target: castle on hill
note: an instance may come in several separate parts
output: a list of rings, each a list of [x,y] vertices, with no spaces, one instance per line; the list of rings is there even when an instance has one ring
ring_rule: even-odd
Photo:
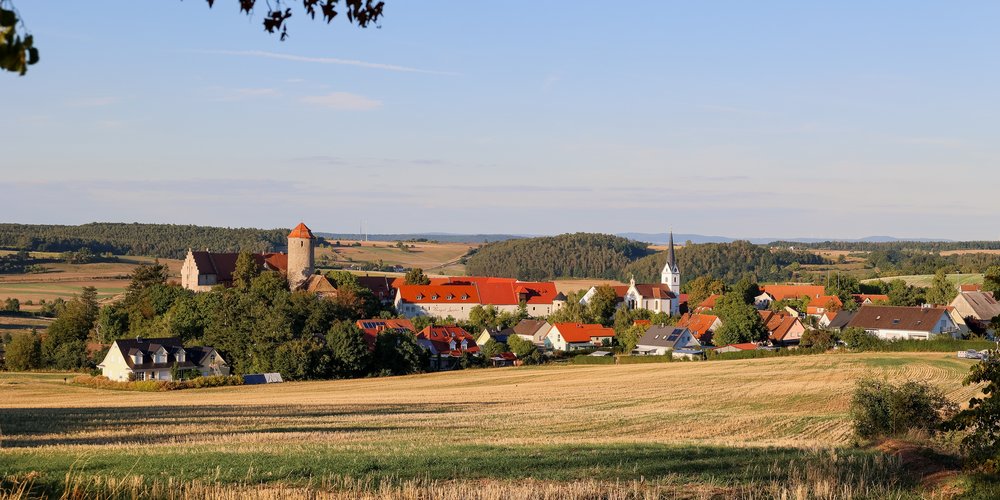
[[[287,236],[287,253],[267,253],[253,254],[254,259],[260,269],[281,272],[286,276],[291,290],[311,289],[320,293],[334,290],[325,277],[318,281],[314,278],[315,238],[311,231],[305,224],[300,222]],[[181,269],[181,284],[183,288],[199,292],[208,291],[217,285],[232,286],[234,273],[239,253],[218,253],[206,251],[193,251],[189,249]]]

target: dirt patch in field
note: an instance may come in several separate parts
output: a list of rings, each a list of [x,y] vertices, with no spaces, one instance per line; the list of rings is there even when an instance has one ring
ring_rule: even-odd
[[[925,446],[919,444],[897,439],[886,439],[875,448],[882,452],[900,459],[904,469],[910,472],[913,476],[926,491],[933,491],[936,498],[951,498],[961,493],[956,485],[947,482],[960,475],[960,464],[956,458],[942,454]]]

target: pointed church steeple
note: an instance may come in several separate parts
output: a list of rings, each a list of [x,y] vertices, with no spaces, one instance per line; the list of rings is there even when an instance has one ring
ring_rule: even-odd
[[[667,264],[672,271],[673,269],[675,273],[677,269],[676,263],[673,238],[672,231],[670,231],[668,249]]]
[[[676,262],[672,230],[669,235],[668,252],[666,262],[661,274],[661,283],[669,286],[670,290],[676,293],[680,293],[680,272]]]

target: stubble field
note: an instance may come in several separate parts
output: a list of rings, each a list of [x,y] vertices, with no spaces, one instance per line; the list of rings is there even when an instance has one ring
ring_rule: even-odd
[[[853,382],[864,375],[930,381],[941,386],[955,401],[965,401],[977,390],[959,384],[971,363],[945,353],[837,354],[737,361],[606,366],[554,366],[465,371],[403,377],[238,387],[158,393],[115,392],[64,385],[62,375],[3,374],[0,379],[0,424],[3,433],[0,469],[54,488],[70,472],[86,481],[142,477],[140,483],[185,482],[255,489],[263,486],[350,491],[349,482],[362,477],[370,494],[384,488],[414,487],[424,492],[455,480],[480,482],[505,491],[539,481],[535,494],[546,488],[606,488],[611,481],[664,489],[671,495],[684,491],[697,496],[754,496],[748,492],[804,487],[811,490],[842,475],[853,478],[838,486],[871,493],[913,492],[896,465],[876,454],[845,448],[851,442],[847,411]],[[828,469],[821,478],[808,479],[808,471]]]

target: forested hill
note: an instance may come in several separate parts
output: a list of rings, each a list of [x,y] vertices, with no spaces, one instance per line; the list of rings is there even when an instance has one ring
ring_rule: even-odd
[[[245,250],[255,252],[283,250],[287,244],[288,229],[229,228],[185,225],[125,223],[93,223],[76,226],[64,225],[32,225],[0,223],[0,248],[15,250],[48,251],[58,252],[73,251],[85,248],[96,254],[108,252],[120,255],[138,255],[165,258],[183,258],[188,248],[220,252]]]
[[[901,241],[835,241],[813,242],[775,241],[767,244],[772,247],[821,249],[828,250],[841,250],[861,252],[890,251],[912,251],[917,250],[931,252],[936,252],[960,250],[1000,250],[1000,241],[994,240],[962,241]]]
[[[792,277],[792,271],[786,268],[794,263],[803,264],[821,264],[826,261],[819,255],[809,252],[785,250],[773,250],[745,241],[738,241],[731,243],[713,243],[688,245],[676,251],[676,261],[685,281],[701,276],[710,276],[732,284],[748,273],[754,275],[760,282],[786,281]],[[660,282],[660,273],[666,261],[666,252],[660,252],[640,259],[626,266],[617,279],[626,280],[633,275],[638,282]]]
[[[617,278],[623,268],[631,262],[651,254],[646,244],[620,237],[604,234],[577,233],[548,237],[540,237],[511,240],[487,244],[466,260],[466,274],[481,276],[513,277],[524,280],[541,280],[565,277]]]

